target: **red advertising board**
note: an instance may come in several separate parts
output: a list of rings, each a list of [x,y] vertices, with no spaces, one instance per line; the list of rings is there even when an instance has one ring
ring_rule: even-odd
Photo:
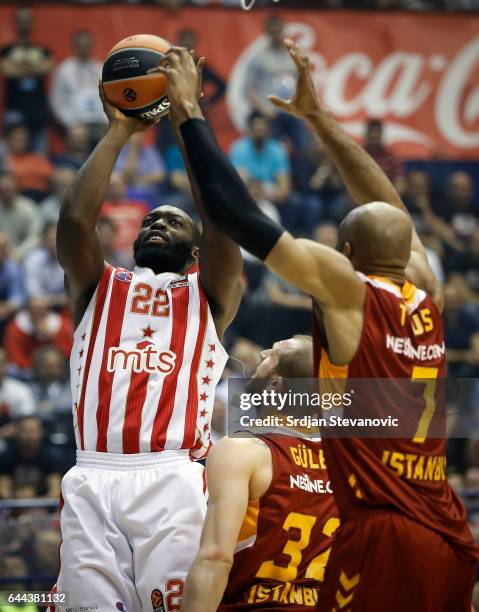
[[[264,18],[273,12],[282,15],[287,24],[287,33],[299,41],[312,56],[315,81],[326,103],[351,133],[361,137],[365,117],[384,118],[387,140],[398,153],[407,157],[438,156],[479,159],[479,15],[426,14],[332,11],[320,12],[281,9],[280,1],[269,9],[225,10],[219,8],[187,9],[177,13],[166,12],[160,8],[131,6],[87,7],[41,6],[35,8],[36,22],[35,39],[50,47],[59,61],[69,54],[71,33],[80,27],[92,30],[96,39],[96,54],[101,58],[117,40],[131,34],[149,32],[175,40],[180,29],[190,26],[200,32],[199,50],[222,76],[228,79],[227,116],[219,109],[213,120],[223,142],[229,141],[243,122],[249,108],[244,86],[250,60],[260,52],[266,41],[262,38]],[[13,35],[12,8],[2,7],[0,11],[0,44],[11,42]]]

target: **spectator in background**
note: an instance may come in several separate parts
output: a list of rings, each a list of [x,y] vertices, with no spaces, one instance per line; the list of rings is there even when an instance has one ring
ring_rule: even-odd
[[[38,201],[45,197],[49,191],[51,179],[53,174],[53,167],[47,157],[42,154],[30,151],[29,134],[28,129],[23,124],[9,128],[6,138],[8,154],[7,161],[10,170],[15,177],[19,191],[24,195],[36,201]]]
[[[75,179],[76,173],[74,170],[66,166],[60,166],[54,170],[54,173],[52,179],[52,190],[49,196],[40,202],[39,211],[45,223],[52,223],[57,224],[61,205],[68,190],[72,185]]]
[[[476,226],[468,241],[464,251],[457,252],[448,258],[446,262],[449,271],[458,273],[464,276],[467,281],[469,288],[479,296],[479,227]]]
[[[475,200],[473,183],[470,175],[462,171],[458,171],[451,174],[447,183],[446,192],[446,196],[442,201],[438,203],[436,210],[440,217],[449,224],[458,240],[462,241],[466,240],[471,236],[478,224],[479,208]]]
[[[269,117],[272,122],[273,134],[277,137],[287,140],[296,151],[300,151],[306,142],[308,131],[300,120],[280,111],[268,101],[267,96],[272,95],[287,99],[294,93],[297,75],[294,65],[284,45],[285,32],[283,19],[278,15],[272,15],[265,21],[265,48],[256,54],[247,67],[246,95],[250,101],[252,110]]]
[[[261,182],[265,196],[272,201],[279,204],[285,201],[291,191],[291,179],[288,155],[284,145],[279,141],[270,137],[268,118],[255,111],[249,118],[248,123],[249,132],[247,136],[236,141],[231,148],[230,157],[233,164],[245,180],[253,180]]]
[[[202,110],[207,112],[214,105],[221,100],[226,91],[226,83],[211,66],[208,61],[203,67],[202,78],[202,87],[204,95],[201,101]],[[201,56],[197,49],[198,43],[198,34],[196,30],[189,28],[185,28],[180,31],[178,37],[178,45],[187,49],[196,51],[198,56]]]
[[[334,196],[344,189],[344,185],[332,161],[326,154],[324,147],[318,138],[314,138],[304,152],[300,171],[302,170],[301,177],[302,181],[296,185],[300,191],[307,192],[311,191],[328,193],[331,188]]]
[[[0,49],[0,70],[6,80],[5,85],[5,124],[10,125],[20,123],[24,124],[29,128],[34,150],[42,152],[46,151],[46,131],[50,117],[46,89],[46,79],[53,66],[53,62],[50,51],[42,45],[37,44],[32,41],[33,14],[31,9],[27,7],[20,7],[15,14],[15,22],[17,34],[17,40]]]
[[[449,375],[453,376],[457,376],[458,371],[463,368],[468,358],[468,352],[470,348],[470,342],[471,338],[475,332],[479,331],[479,321],[478,310],[476,306],[467,301],[467,297],[461,289],[461,285],[452,282],[448,282],[445,287],[445,308],[443,316],[444,322]]]
[[[9,480],[10,497],[23,498],[29,498],[42,497],[56,499],[60,496],[61,475],[66,467],[62,452],[47,442],[44,438],[44,432],[41,420],[35,416],[28,416],[21,419],[16,423],[14,436],[0,452],[0,473]]]
[[[25,384],[7,375],[7,358],[5,350],[0,347],[0,438],[10,437],[14,432],[12,426],[12,421],[28,415],[33,415],[36,411],[36,407],[34,397],[29,387]]]
[[[100,217],[109,217],[115,224],[116,232],[114,249],[124,252],[130,252],[132,244],[135,240],[144,217],[150,208],[144,201],[130,200],[127,195],[126,184],[122,174],[118,172],[113,172],[111,178],[107,198],[102,207]]]
[[[160,183],[165,179],[165,167],[162,158],[156,149],[152,146],[148,146],[143,143],[143,133],[138,133],[131,136],[127,144],[122,150],[115,165],[115,171],[121,173],[127,185],[127,197],[133,200],[140,200],[146,202],[152,207],[156,206],[160,193]]]
[[[433,195],[430,175],[426,172],[421,170],[413,170],[408,173],[406,179],[406,187],[403,195],[403,199],[414,221],[415,225],[424,230],[425,225],[423,215],[425,209],[432,209]]]
[[[59,123],[66,129],[80,123],[88,127],[92,142],[97,142],[103,133],[107,122],[98,93],[98,82],[101,77],[102,63],[92,57],[94,40],[91,32],[87,30],[78,30],[72,36],[73,55],[64,60],[56,69],[54,73],[50,97],[52,108]]]
[[[55,167],[66,167],[71,169],[76,172],[80,169],[88,157],[91,151],[90,134],[88,127],[82,124],[76,124],[68,128],[65,137],[65,149],[63,153],[53,159]]]
[[[69,433],[72,428],[71,424],[72,408],[72,398],[67,366],[68,362],[63,353],[56,346],[46,346],[36,349],[33,358],[33,381],[29,384],[36,402],[38,416],[47,423],[50,431],[54,429],[58,431],[55,422],[62,421],[62,429]]]
[[[43,233],[42,244],[27,255],[24,262],[25,276],[25,289],[28,298],[43,297],[48,300],[49,308],[61,309],[67,305],[67,299],[64,286],[64,273],[58,262],[56,246],[56,224],[47,224],[44,229]]]
[[[10,238],[13,248],[13,256],[18,260],[23,258],[25,254],[38,244],[42,228],[42,220],[37,208],[33,201],[19,194],[16,182],[14,176],[9,173],[4,174],[0,174],[0,231],[7,233]]]
[[[4,330],[7,322],[14,313],[23,305],[25,298],[22,270],[18,262],[11,258],[9,254],[10,248],[10,243],[8,235],[4,232],[0,232],[0,342],[3,337]]]
[[[65,314],[61,314],[49,310],[49,300],[41,296],[30,299],[26,308],[17,313],[15,317],[8,323],[5,333],[4,344],[12,370],[21,378],[30,378],[34,352],[37,348],[47,345],[55,345],[67,358],[71,349],[73,332],[71,319]]]
[[[366,125],[366,130],[364,146],[365,149],[381,168],[393,183],[405,174],[402,161],[384,144],[383,135],[383,123],[378,119],[370,119]]]
[[[97,226],[97,228],[100,244],[104,260],[115,267],[121,267],[129,270],[134,264],[132,255],[132,251],[128,256],[128,252],[119,251],[115,249],[116,231],[116,227],[114,221],[110,218],[106,216],[99,219]]]
[[[178,146],[175,141],[166,149],[165,156],[165,162],[167,173],[169,187],[171,191],[168,195],[168,201],[172,204],[184,210],[195,219],[197,215],[193,202],[191,188],[187,174],[186,169],[182,155]]]
[[[405,196],[405,202],[412,212],[416,224],[420,231],[428,231],[437,237],[448,249],[446,264],[449,270],[464,255],[478,225],[478,210],[474,202],[473,186],[471,177],[466,172],[456,172],[450,175],[447,186],[446,197],[433,196],[428,175],[424,172],[414,171],[409,174],[407,182],[408,187]]]

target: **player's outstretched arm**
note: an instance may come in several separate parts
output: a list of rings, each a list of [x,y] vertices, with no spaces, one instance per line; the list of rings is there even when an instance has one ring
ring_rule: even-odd
[[[148,124],[126,116],[107,102],[100,86],[100,93],[109,122],[109,126],[106,133],[79,172],[75,182],[67,194],[61,207],[57,231],[57,241],[58,259],[66,274],[66,282],[76,321],[78,323],[102,275],[104,268],[104,262],[96,229],[99,213],[107,190],[114,165],[122,148],[132,133],[145,130]]]
[[[360,205],[375,201],[387,202],[409,214],[397,191],[382,170],[365,150],[350,137],[319,100],[311,75],[308,56],[291,40],[287,39],[285,44],[298,70],[298,81],[296,94],[289,102],[274,96],[268,97],[274,104],[285,111],[307,120],[321,140],[342,177],[351,196]],[[414,228],[410,260],[407,271],[407,278],[431,294],[439,303],[441,293],[440,286],[429,265],[426,252]]]
[[[215,612],[222,599],[233,562],[234,550],[248,505],[250,481],[255,465],[250,459],[247,447],[251,440],[223,438],[211,451],[207,463],[207,481],[209,493],[208,509],[202,533],[199,552],[190,570],[186,583],[181,610],[185,612]]]
[[[229,325],[233,320],[238,310],[243,291],[241,276],[243,265],[241,253],[237,244],[213,225],[209,219],[202,200],[201,194],[194,177],[185,148],[179,125],[179,119],[173,106],[170,112],[170,118],[174,131],[177,143],[181,151],[185,164],[195,204],[201,218],[202,228],[199,263],[201,283],[206,293],[213,317],[218,335],[221,338]],[[198,99],[201,94],[201,76],[205,58],[200,58],[197,64],[198,76]]]
[[[262,260],[286,280],[326,305],[353,308],[362,304],[364,288],[348,259],[335,251],[310,241],[296,240],[281,227],[263,214],[251,197],[239,175],[218,145],[210,128],[203,118],[196,99],[196,68],[193,60],[185,49],[173,48],[168,54],[168,65],[158,69],[168,77],[168,95],[176,113],[183,140],[194,177],[200,191],[205,210],[210,220],[231,239]]]

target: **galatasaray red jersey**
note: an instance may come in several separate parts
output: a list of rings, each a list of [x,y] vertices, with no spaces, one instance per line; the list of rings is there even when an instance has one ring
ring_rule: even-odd
[[[409,438],[323,438],[323,445],[341,521],[360,512],[377,508],[399,512],[439,533],[466,557],[479,557],[468,526],[464,507],[446,480],[446,440],[444,436],[427,436],[437,405],[437,381],[445,377],[445,350],[442,318],[431,298],[424,292],[407,282],[401,287],[386,279],[361,275],[366,284],[366,294],[363,331],[358,350],[349,366],[336,366],[331,364],[327,351],[321,344],[318,333],[315,338],[315,358],[319,379],[408,379],[422,385],[420,393],[412,394],[412,387],[402,384],[403,395],[399,398],[393,395],[378,397],[373,391],[365,398],[374,410],[376,401],[378,414],[397,414],[397,408],[414,410],[419,416],[416,433]],[[346,415],[361,416],[353,402]],[[410,398],[405,390],[409,388]]]
[[[260,437],[269,447],[272,457],[273,474],[271,486],[259,500],[250,501],[236,548],[233,565],[223,600],[218,610],[291,610],[304,612],[316,609],[319,588],[323,579],[333,536],[339,522],[320,442],[291,436],[274,434]]]
[[[74,336],[74,343],[70,360],[75,430],[78,449],[90,451],[121,453],[139,453],[169,449],[190,449],[195,459],[203,456],[210,447],[210,424],[215,388],[228,357],[219,341],[206,297],[199,281],[199,273],[192,268],[188,274],[163,273],[156,275],[151,269],[136,267],[133,272],[106,266],[103,276]]]

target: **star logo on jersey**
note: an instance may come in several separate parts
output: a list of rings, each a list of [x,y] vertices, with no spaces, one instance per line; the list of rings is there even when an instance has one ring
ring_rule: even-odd
[[[211,352],[215,352],[215,347],[216,349],[214,342],[213,344],[209,344],[209,351]]]
[[[86,337],[86,333],[84,333],[81,337],[82,342],[84,341]]]
[[[155,332],[157,330],[153,330],[149,325],[147,327],[142,329],[143,334],[143,338],[151,338]]]
[[[202,379],[202,384],[208,386],[210,383],[212,379],[207,376],[203,377],[201,377]]]
[[[81,351],[80,349],[79,356],[81,358],[83,356],[84,352],[83,348]]]
[[[214,367],[215,363],[212,359],[211,360],[207,360],[206,363],[206,367],[212,369]]]
[[[206,402],[206,400],[208,397],[209,396],[205,393],[201,393],[199,397],[200,397],[200,401],[202,401]]]
[[[203,410],[201,410],[199,414],[201,416],[199,417],[205,418],[207,414],[207,412],[204,408]]]
[[[203,431],[206,433],[209,429],[209,425],[207,424],[206,423],[203,427]]]

